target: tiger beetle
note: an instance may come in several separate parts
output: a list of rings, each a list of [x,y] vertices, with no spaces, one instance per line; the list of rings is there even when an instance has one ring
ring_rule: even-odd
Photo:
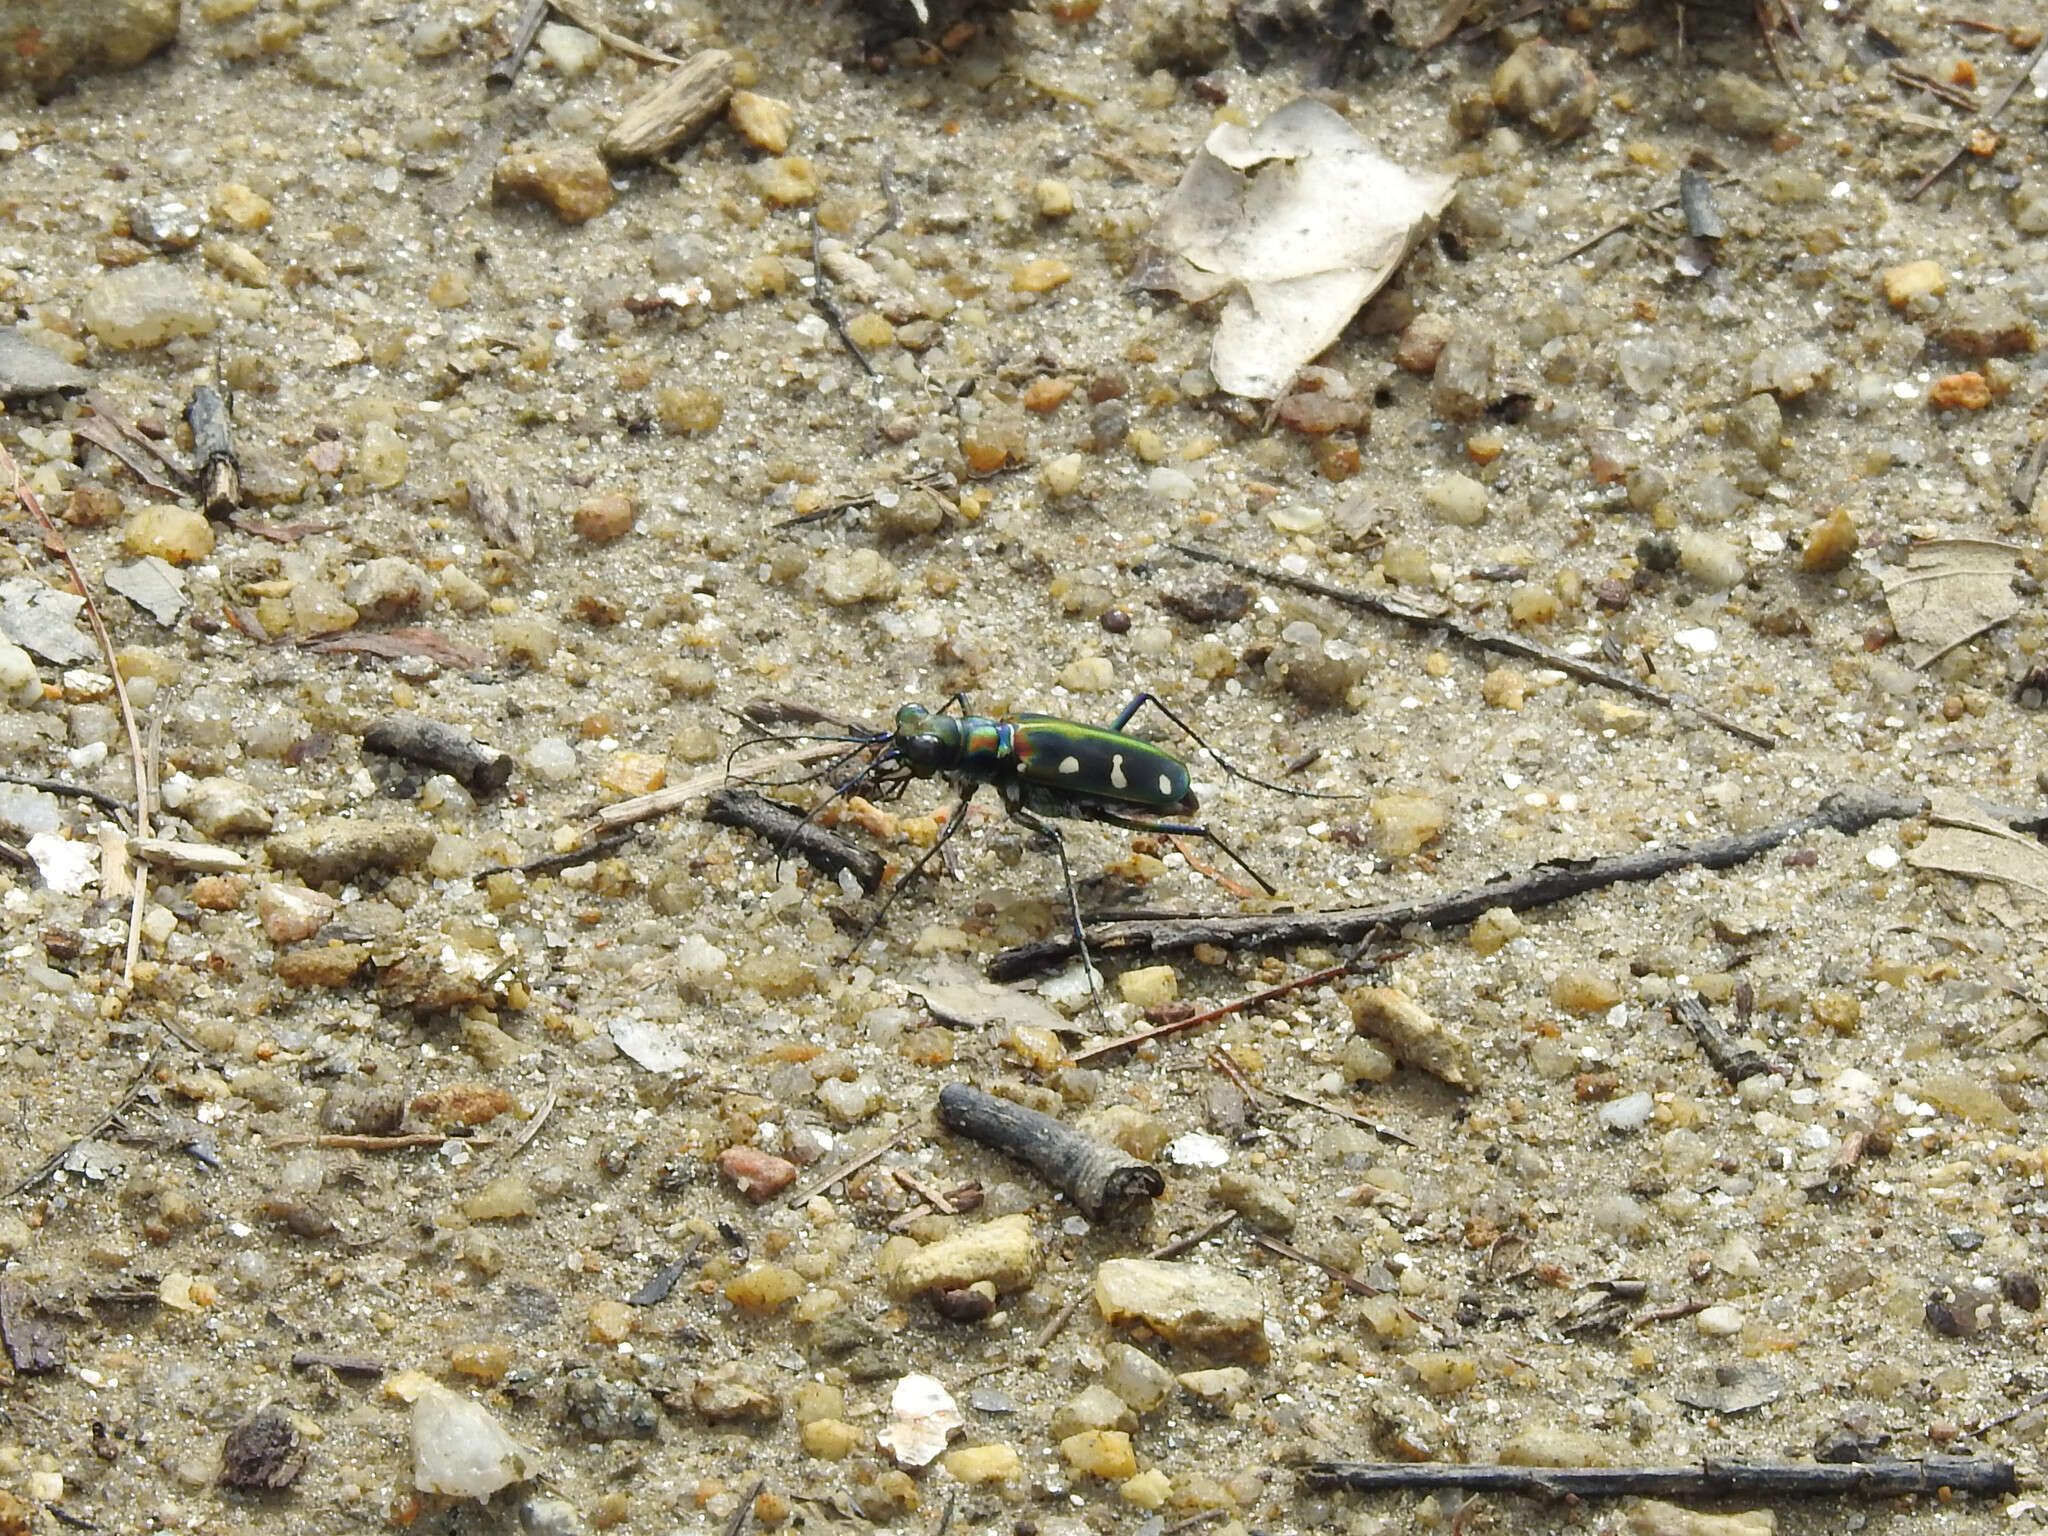
[[[1066,843],[1054,820],[1092,821],[1137,831],[1202,838],[1223,853],[1270,895],[1276,888],[1207,825],[1191,819],[1199,808],[1186,763],[1176,754],[1124,731],[1139,709],[1152,704],[1232,775],[1283,793],[1311,798],[1348,798],[1269,784],[1231,766],[1165,704],[1150,693],[1139,693],[1104,727],[1044,714],[1021,713],[995,718],[970,716],[960,695],[939,711],[912,702],[898,709],[891,732],[871,738],[881,749],[870,765],[836,791],[833,799],[869,788],[880,798],[893,796],[912,780],[943,778],[959,790],[959,798],[938,838],[899,879],[845,958],[858,954],[911,878],[937,856],[963,823],[967,806],[983,786],[995,788],[1009,817],[1048,843],[1060,861],[1074,933],[1092,998],[1096,983]]]

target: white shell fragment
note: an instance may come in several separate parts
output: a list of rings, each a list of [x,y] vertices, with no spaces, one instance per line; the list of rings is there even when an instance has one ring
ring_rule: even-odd
[[[1223,390],[1258,399],[1281,395],[1299,371],[1335,341],[1357,310],[1391,277],[1450,201],[1456,176],[1412,172],[1378,154],[1335,110],[1305,98],[1291,103],[1251,131],[1227,122],[1213,130],[1154,226],[1153,236],[1169,255],[1143,270],[1142,285],[1176,292],[1193,304],[1231,290],[1212,348],[1211,371]]]
[[[879,1443],[888,1450],[900,1468],[913,1468],[926,1466],[944,1451],[950,1439],[964,1427],[964,1420],[954,1399],[941,1382],[929,1375],[911,1374],[899,1380],[891,1396],[892,1423],[877,1436]]]

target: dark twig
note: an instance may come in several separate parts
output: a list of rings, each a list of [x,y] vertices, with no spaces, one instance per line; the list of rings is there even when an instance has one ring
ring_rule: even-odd
[[[1161,917],[1137,921],[1103,920],[1087,925],[1087,942],[1098,958],[1107,953],[1129,957],[1184,953],[1203,943],[1238,950],[1300,944],[1353,945],[1377,929],[1396,931],[1409,924],[1442,927],[1469,922],[1496,906],[1525,911],[1622,883],[1648,881],[1685,868],[1725,869],[1745,863],[1797,837],[1822,829],[1853,836],[1883,821],[1910,819],[1926,811],[1925,797],[1858,788],[1829,796],[1813,813],[1749,833],[1564,864],[1551,864],[1475,887],[1417,901],[1310,913]],[[1074,937],[1067,933],[999,952],[987,966],[995,980],[1013,980],[1063,964],[1074,952]],[[1143,1037],[1133,1037],[1086,1053],[1092,1056]],[[1171,1028],[1193,1028],[1192,1020]]]
[[[799,700],[760,695],[743,705],[739,713],[750,723],[760,727],[825,725],[852,738],[871,738],[877,735],[875,728],[862,721]]]
[[[739,1536],[745,1528],[755,1502],[765,1485],[765,1478],[757,1478],[744,1494],[724,1529],[723,1536]]]
[[[800,1205],[837,1183],[850,1178],[900,1145],[911,1134],[908,1126],[900,1129],[886,1140],[866,1152],[859,1154],[834,1168],[826,1174],[807,1182],[789,1195],[786,1203],[792,1206]]]
[[[240,461],[231,441],[231,403],[220,391],[209,385],[196,386],[185,415],[192,432],[201,506],[209,517],[223,517],[239,506],[242,494]]]
[[[868,377],[875,378],[877,370],[850,334],[843,316],[830,296],[830,283],[826,275],[820,254],[818,225],[815,216],[810,219],[813,275],[811,303],[826,320],[846,350]]]
[[[1471,625],[1451,615],[1397,598],[1343,588],[1259,566],[1201,547],[1172,543],[1170,547],[1194,560],[1226,566],[1248,576],[1322,597],[1346,606],[1425,631],[1444,631],[1480,649],[1521,659],[1559,670],[1582,681],[1615,690],[1666,709],[1688,711],[1709,724],[1763,749],[1775,748],[1778,739],[1638,679],[1586,661],[1549,646],[1513,635]]]
[[[1311,1462],[1302,1472],[1304,1485],[1312,1491],[1411,1491],[1458,1488],[1481,1492],[1557,1497],[1776,1498],[1827,1497],[1889,1498],[1916,1493],[2008,1494],[2018,1490],[2016,1471],[2012,1463],[1933,1455],[1923,1460],[1886,1460],[1856,1463],[1752,1462],[1706,1459],[1698,1466],[1651,1468],[1554,1468],[1438,1463]]]
[[[1146,1208],[1166,1187],[1160,1170],[1109,1143],[1083,1133],[1050,1116],[981,1091],[963,1083],[951,1083],[940,1091],[937,1118],[946,1128],[1025,1163],[1092,1220],[1114,1220]]]
[[[479,881],[500,874],[516,874],[529,877],[554,874],[598,860],[633,841],[638,834],[629,828],[600,838],[578,849],[542,856],[522,864],[493,866],[474,872],[470,877],[472,881]]]
[[[514,761],[509,754],[477,741],[459,727],[415,714],[392,715],[376,722],[363,733],[362,742],[367,749],[450,775],[473,795],[484,796],[503,788],[511,776]]]
[[[1703,998],[1696,995],[1675,998],[1669,1006],[1672,1016],[1691,1030],[1706,1057],[1717,1073],[1734,1086],[1751,1077],[1778,1072],[1790,1076],[1789,1070],[1760,1053],[1740,1047],[1712,1015]]]
[[[1919,90],[1963,111],[1975,113],[1979,105],[1977,98],[1968,90],[1921,71],[1914,70],[1898,61],[1893,61],[1889,67],[1890,76],[1900,85]]]
[[[1281,983],[1182,1019],[1095,1045],[1071,1058],[1078,1065],[1133,1046],[1189,1032],[1273,999],[1344,976],[1357,968],[1356,961],[1349,960]],[[1001,963],[1008,956],[1036,946],[1025,946],[998,956],[996,963]],[[1176,922],[1186,920],[1169,916],[1150,921]]]
[[[115,1124],[134,1102],[154,1072],[163,1050],[160,1045],[150,1055],[115,1102],[88,1129],[71,1138],[35,1172],[9,1189],[4,1198],[13,1199],[37,1187],[57,1171],[75,1148],[83,1142],[97,1138]]]
[[[1906,194],[1906,201],[1914,201],[1951,170],[1971,149],[1971,133],[1980,128],[1986,128],[2002,114],[2048,51],[2048,37],[2044,37],[2019,67],[2000,95],[1980,113],[1947,156]]]
[[[1288,1243],[1264,1234],[1254,1232],[1249,1235],[1254,1245],[1280,1257],[1318,1269],[1345,1289],[1359,1295],[1374,1296],[1382,1294],[1380,1289],[1336,1266]]]
[[[702,815],[710,822],[754,831],[768,841],[780,857],[795,852],[822,873],[835,877],[844,872],[850,874],[869,895],[880,888],[887,861],[875,851],[864,849],[784,805],[744,788],[728,786],[716,790],[707,801]]]
[[[71,784],[64,781],[5,774],[0,774],[0,782],[24,786],[55,795],[85,799],[104,809],[125,817],[130,813],[127,805],[116,797],[88,787]]]
[[[2014,482],[2012,496],[2021,512],[2031,512],[2035,494],[2045,468],[2048,468],[2048,432],[2035,446]]]
[[[550,9],[549,0],[528,0],[517,19],[508,53],[494,64],[486,73],[486,83],[493,90],[507,89],[513,85],[523,65],[523,61]]]

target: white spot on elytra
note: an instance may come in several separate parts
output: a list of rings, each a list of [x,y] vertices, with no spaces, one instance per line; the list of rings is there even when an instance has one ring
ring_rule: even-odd
[[[1061,760],[1058,766],[1058,772],[1064,775],[1077,773],[1081,766],[1077,757],[1069,756]]]
[[[1165,796],[1171,796],[1174,792],[1173,781],[1169,775],[1162,773],[1159,777],[1159,789],[1161,794]]]
[[[1113,754],[1112,759],[1110,781],[1113,787],[1119,790],[1128,788],[1128,782],[1123,771],[1123,754]]]

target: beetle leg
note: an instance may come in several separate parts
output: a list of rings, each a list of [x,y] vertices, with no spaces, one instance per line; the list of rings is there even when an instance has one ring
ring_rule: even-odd
[[[844,965],[852,962],[876,931],[908,883],[945,848],[947,843],[965,821],[967,808],[978,785],[970,785],[963,790],[945,826],[933,843],[894,884],[889,893],[850,947],[837,963]]]
[[[1267,895],[1277,895],[1277,888],[1230,845],[1205,824],[1165,822],[1124,817],[1091,805],[1085,812],[1087,818],[1134,831],[1162,834],[1198,837],[1208,842],[1236,864],[1258,884]]]
[[[1070,918],[1077,948],[1089,989],[1091,1005],[1098,1019],[1106,1023],[1097,976],[1087,944],[1077,889],[1066,850],[1063,836],[1057,828],[1005,794],[1005,802],[1010,818],[1049,842],[1060,864],[1069,905]]]

